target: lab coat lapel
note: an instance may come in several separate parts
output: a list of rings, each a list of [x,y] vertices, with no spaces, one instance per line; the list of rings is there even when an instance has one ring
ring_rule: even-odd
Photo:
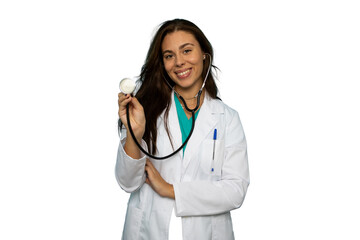
[[[195,126],[193,133],[188,143],[185,151],[185,155],[183,158],[183,176],[189,168],[190,161],[194,161],[191,165],[196,166],[199,159],[192,158],[193,156],[197,156],[197,152],[202,142],[211,131],[212,131],[219,120],[217,112],[219,112],[218,103],[212,99],[206,94],[202,105],[199,113],[196,119]]]

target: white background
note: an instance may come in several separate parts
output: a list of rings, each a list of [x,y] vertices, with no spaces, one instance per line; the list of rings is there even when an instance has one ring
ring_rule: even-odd
[[[221,70],[218,83],[223,100],[239,112],[247,136],[251,178],[248,194],[242,207],[232,212],[236,239],[348,239],[360,239],[359,147],[360,143],[359,85],[360,75],[360,8],[356,1],[345,0],[339,1],[312,0],[292,1],[193,1],[94,1],[77,0],[47,1],[9,1],[0,2],[0,161],[0,239],[120,239],[129,195],[120,189],[114,177],[114,168],[118,143],[117,126],[117,103],[118,83],[121,78],[139,75],[154,30],[163,21],[179,17],[193,21],[204,31],[215,49],[215,63]]]

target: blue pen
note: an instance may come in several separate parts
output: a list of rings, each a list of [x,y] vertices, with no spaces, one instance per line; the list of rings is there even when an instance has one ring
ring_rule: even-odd
[[[215,127],[214,131],[213,140],[213,154],[212,158],[211,171],[212,173],[214,170],[214,162],[215,154],[215,150],[217,135],[217,130]]]

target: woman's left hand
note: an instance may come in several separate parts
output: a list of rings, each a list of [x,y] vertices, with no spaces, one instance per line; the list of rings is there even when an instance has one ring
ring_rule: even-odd
[[[160,196],[175,199],[175,196],[173,186],[165,181],[149,159],[146,160],[145,170],[147,173],[146,183],[150,185],[156,193],[157,192]]]

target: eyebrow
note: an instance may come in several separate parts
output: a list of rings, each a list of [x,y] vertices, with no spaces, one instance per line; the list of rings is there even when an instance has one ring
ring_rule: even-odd
[[[180,45],[179,49],[182,49],[189,45],[194,46],[196,46],[194,44],[190,43],[186,43],[181,45]],[[172,51],[170,50],[166,50],[162,52],[164,53],[162,54],[168,53],[172,53]]]
[[[186,43],[182,45],[178,48],[181,49],[185,48],[187,45],[196,46],[194,44],[190,43]]]

